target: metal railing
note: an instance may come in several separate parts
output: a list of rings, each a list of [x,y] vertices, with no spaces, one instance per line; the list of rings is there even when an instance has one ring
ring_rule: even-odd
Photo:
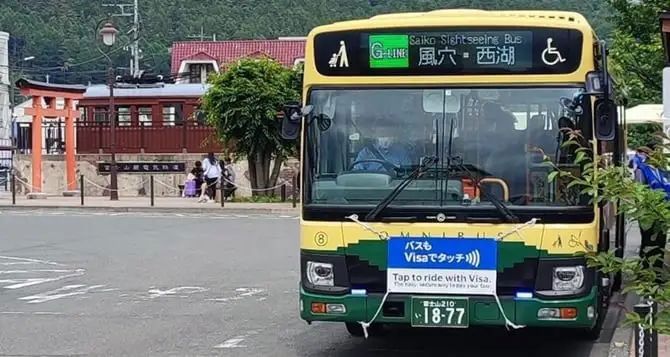
[[[293,175],[290,180],[282,180],[276,185],[272,187],[260,189],[256,189],[240,186],[232,182],[223,179],[210,186],[217,191],[216,195],[221,207],[225,207],[225,202],[235,199],[237,192],[242,190],[256,192],[267,192],[269,197],[279,198],[278,200],[270,203],[280,202],[284,203],[291,202],[293,207],[296,208],[299,201],[300,194],[297,180],[297,176]],[[149,192],[145,197],[149,199],[148,205],[153,208],[161,198],[171,198],[198,199],[204,197],[202,191],[203,186],[195,190],[195,194],[185,195],[184,190],[186,189],[185,185],[172,185],[157,179],[152,174],[148,178],[137,185],[143,185],[149,182]],[[102,195],[96,195],[96,197],[108,197],[111,191],[111,189],[97,183],[81,174],[78,180],[80,206],[85,206],[89,196],[85,194],[90,187],[102,191]],[[22,186],[25,193],[32,192],[33,188],[28,181],[18,177],[15,172],[10,172],[8,184],[10,188],[12,196],[12,204],[16,205],[16,201],[19,190],[18,186]],[[157,185],[163,187],[163,191],[167,190],[172,195],[166,195],[156,196],[156,190]],[[134,190],[124,189],[118,189],[117,192],[122,193],[132,192]],[[61,193],[67,189],[67,185],[60,188]],[[57,192],[51,192],[52,195],[57,195]],[[134,195],[131,197],[142,197]]]

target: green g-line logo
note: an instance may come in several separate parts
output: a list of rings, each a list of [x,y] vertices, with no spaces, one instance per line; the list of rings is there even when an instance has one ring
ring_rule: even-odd
[[[409,68],[409,35],[389,35],[369,35],[369,54],[370,68]]]

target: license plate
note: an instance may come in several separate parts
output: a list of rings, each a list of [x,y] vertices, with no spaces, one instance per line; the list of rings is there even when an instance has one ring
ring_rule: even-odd
[[[457,328],[465,328],[469,326],[469,319],[468,298],[412,297],[411,302],[411,325],[415,327],[434,327]]]

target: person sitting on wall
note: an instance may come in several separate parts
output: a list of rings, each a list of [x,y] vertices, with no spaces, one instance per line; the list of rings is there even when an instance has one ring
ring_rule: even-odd
[[[196,197],[200,195],[202,190],[201,188],[203,181],[203,173],[202,164],[200,161],[196,161],[195,166],[188,174],[185,181],[183,186],[182,197]]]

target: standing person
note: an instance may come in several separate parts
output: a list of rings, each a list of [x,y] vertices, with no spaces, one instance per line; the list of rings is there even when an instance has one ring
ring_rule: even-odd
[[[222,184],[224,187],[224,195],[223,199],[224,199],[230,196],[234,197],[234,193],[236,189],[235,182],[235,173],[232,162],[232,160],[229,156],[228,158],[222,161]]]
[[[195,166],[191,171],[191,173],[194,177],[195,184],[196,190],[196,196],[202,196],[201,188],[204,181],[204,171],[202,167],[202,163],[201,161],[197,161],[195,162]]]
[[[208,199],[215,200],[216,194],[216,184],[219,180],[221,176],[221,170],[220,165],[218,161],[214,155],[211,151],[203,162],[204,177],[206,185],[206,198],[199,200],[206,202]]]
[[[664,251],[667,241],[667,231],[668,227],[661,221],[657,221],[649,228],[645,230],[640,227],[641,239],[641,245],[639,254],[641,258],[649,258],[660,255],[660,259],[655,262],[654,267],[662,268],[664,263]],[[649,156],[653,149],[654,145],[652,144],[645,147],[638,148],[636,153],[631,161],[634,171],[635,180],[640,183],[648,186],[652,189],[663,189],[668,193],[668,186],[665,182],[658,169],[648,163]]]

